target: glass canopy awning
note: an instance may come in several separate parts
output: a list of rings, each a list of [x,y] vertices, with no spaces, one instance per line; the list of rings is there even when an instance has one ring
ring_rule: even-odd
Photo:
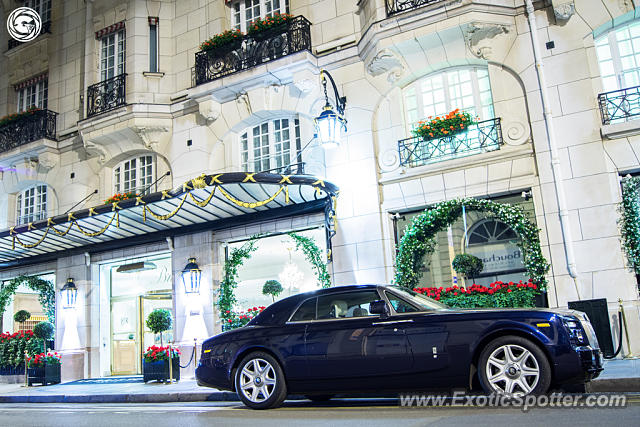
[[[334,184],[312,176],[263,173],[232,172],[212,175],[202,175],[188,181],[178,188],[154,193],[110,204],[105,204],[0,231],[0,268],[22,263],[28,259],[30,263],[59,257],[62,251],[101,251],[134,244],[144,241],[205,230],[214,230],[324,210],[328,239],[333,235],[336,200],[339,190]]]

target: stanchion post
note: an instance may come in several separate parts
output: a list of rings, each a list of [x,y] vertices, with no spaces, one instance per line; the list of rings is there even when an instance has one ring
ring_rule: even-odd
[[[621,298],[618,299],[620,311],[622,316],[624,330],[625,332],[625,336],[628,352],[624,357],[624,359],[630,359],[634,358],[634,356],[631,347],[630,342],[626,317],[623,304]]]
[[[28,355],[27,351],[25,350],[24,354],[25,358],[25,387],[29,387],[28,380],[28,363],[27,359]]]
[[[194,373],[195,375],[195,370],[197,367],[197,338],[194,338]]]
[[[170,341],[168,345],[169,353],[169,384],[172,384],[173,380],[173,371],[172,367],[173,363],[173,357],[172,344]]]

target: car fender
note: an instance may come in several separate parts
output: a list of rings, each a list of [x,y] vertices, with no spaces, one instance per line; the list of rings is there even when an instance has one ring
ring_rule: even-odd
[[[257,340],[249,344],[237,345],[232,342],[229,343],[228,349],[232,356],[228,368],[227,374],[231,384],[234,384],[233,372],[244,356],[254,351],[263,351],[272,355],[280,364],[282,367],[282,355],[275,349],[270,346],[267,340]]]
[[[549,351],[547,347],[554,344],[554,341],[539,329],[532,325],[527,323],[510,320],[502,320],[494,323],[475,339],[471,347],[472,353],[474,356],[473,363],[477,363],[477,358],[483,347],[490,341],[496,337],[515,333],[529,338],[535,343],[541,346],[542,350],[549,356]]]

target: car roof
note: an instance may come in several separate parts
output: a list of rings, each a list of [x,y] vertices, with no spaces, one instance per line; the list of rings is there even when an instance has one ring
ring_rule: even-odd
[[[251,321],[251,324],[258,325],[270,325],[284,323],[289,317],[294,309],[303,301],[310,298],[349,291],[373,289],[390,285],[368,284],[362,284],[360,285],[342,285],[325,288],[293,295],[278,301],[267,307],[261,314]]]

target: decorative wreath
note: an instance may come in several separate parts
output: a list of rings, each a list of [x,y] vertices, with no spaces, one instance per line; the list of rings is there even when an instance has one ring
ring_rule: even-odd
[[[434,252],[436,243],[435,236],[437,232],[444,229],[456,221],[462,214],[463,205],[467,210],[484,211],[489,212],[512,228],[520,238],[518,244],[522,251],[524,264],[533,282],[543,291],[546,287],[547,281],[545,276],[549,269],[549,265],[542,253],[538,234],[539,230],[526,216],[523,210],[519,207],[483,199],[464,198],[445,201],[437,204],[416,217],[406,229],[404,234],[400,241],[396,261],[396,270],[395,283],[403,287],[411,289],[418,287],[422,275],[421,268],[423,257]]]

